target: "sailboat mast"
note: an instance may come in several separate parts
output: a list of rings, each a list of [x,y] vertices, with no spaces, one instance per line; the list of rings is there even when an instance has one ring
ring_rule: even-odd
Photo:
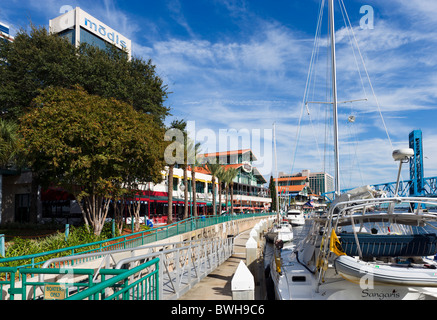
[[[278,190],[278,178],[279,180],[278,172],[277,159],[276,140],[276,127],[274,122],[273,125],[273,132],[274,150],[275,161],[276,177],[275,189],[276,197],[276,207],[278,222],[279,220],[279,205]]]
[[[335,197],[340,196],[340,183],[339,160],[338,132],[338,125],[337,102],[337,90],[336,67],[335,42],[335,37],[334,14],[334,0],[329,0],[330,31],[331,41],[331,52],[332,74],[332,85],[333,107],[334,136],[334,148],[335,170]]]

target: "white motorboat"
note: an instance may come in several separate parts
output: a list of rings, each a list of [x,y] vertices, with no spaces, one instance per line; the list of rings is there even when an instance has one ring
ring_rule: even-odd
[[[293,230],[291,225],[285,220],[284,220],[279,223],[273,225],[272,229],[266,233],[266,237],[267,241],[271,242],[275,242],[276,240],[280,240],[284,243],[289,242],[293,240]]]
[[[289,209],[287,212],[287,218],[291,225],[294,226],[301,226],[305,224],[305,217],[302,211],[298,209]]]

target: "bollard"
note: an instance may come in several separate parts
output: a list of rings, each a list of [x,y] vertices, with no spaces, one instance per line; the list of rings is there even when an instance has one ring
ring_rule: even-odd
[[[69,232],[69,224],[66,224],[65,227],[65,242],[69,241],[68,240]]]
[[[252,268],[252,264],[256,262],[257,258],[257,250],[258,244],[256,240],[252,237],[250,237],[246,243],[246,264],[248,268]]]
[[[4,234],[0,234],[0,255],[1,257],[5,257],[5,236]]]
[[[254,238],[254,239],[257,243],[259,239],[259,236],[257,230],[253,229],[252,229],[249,234],[250,237]]]
[[[231,284],[232,296],[233,300],[255,300],[255,282],[253,276],[245,264],[241,260],[239,265],[232,279]]]

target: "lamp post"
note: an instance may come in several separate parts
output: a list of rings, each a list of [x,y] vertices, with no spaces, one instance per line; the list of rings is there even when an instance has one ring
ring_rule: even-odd
[[[190,196],[190,219],[192,216],[192,209],[191,196],[191,192],[189,192]],[[180,183],[182,184],[179,187],[180,191],[184,192],[185,191],[185,187],[184,184]]]

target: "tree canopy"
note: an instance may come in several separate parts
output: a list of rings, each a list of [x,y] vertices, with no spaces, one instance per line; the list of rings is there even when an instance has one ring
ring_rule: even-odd
[[[85,221],[93,225],[95,234],[99,234],[107,213],[107,207],[109,199],[118,197],[126,188],[126,183],[144,183],[148,181],[159,182],[164,164],[163,154],[167,143],[163,141],[164,130],[154,121],[152,116],[137,111],[130,105],[112,98],[105,98],[87,93],[84,89],[79,87],[71,89],[47,87],[33,101],[33,109],[22,117],[19,131],[22,136],[21,144],[30,165],[44,187],[50,184],[61,186],[74,195],[78,201],[84,200],[85,206],[83,210]]]
[[[168,94],[167,87],[156,73],[155,67],[150,60],[146,61],[140,58],[133,57],[129,61],[126,54],[112,46],[108,46],[106,51],[83,43],[78,49],[66,39],[56,34],[50,34],[44,27],[38,28],[32,25],[30,32],[22,30],[17,34],[13,42],[0,41],[0,77],[2,81],[0,88],[0,110],[3,115],[13,119],[17,119],[28,111],[31,106],[31,101],[39,95],[39,90],[52,86],[71,88],[79,84],[88,93],[108,98],[114,98],[132,105],[134,109],[151,115],[162,127],[164,121],[170,110],[164,104]]]

